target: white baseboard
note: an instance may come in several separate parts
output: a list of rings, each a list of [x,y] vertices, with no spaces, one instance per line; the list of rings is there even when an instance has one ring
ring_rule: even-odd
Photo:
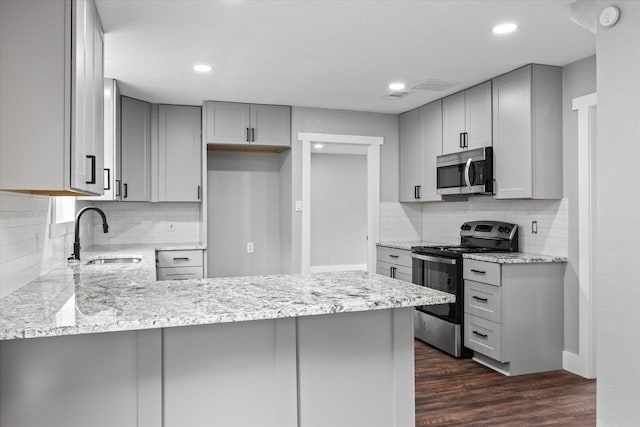
[[[583,377],[591,379],[592,377],[588,375],[583,365],[583,361],[579,355],[568,351],[563,351],[563,369],[570,372]]]
[[[310,273],[331,272],[347,271],[360,270],[367,271],[367,264],[350,264],[348,265],[335,265],[313,266],[310,267]]]

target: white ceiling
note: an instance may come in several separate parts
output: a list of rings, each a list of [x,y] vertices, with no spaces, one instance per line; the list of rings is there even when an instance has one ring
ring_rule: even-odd
[[[105,75],[119,80],[124,94],[152,102],[200,105],[204,99],[397,113],[406,111],[530,62],[562,66],[595,53],[595,35],[570,21],[571,0],[537,0],[468,1],[445,0],[406,1],[400,0],[278,0],[96,0],[105,32]],[[430,78],[461,82],[445,92],[414,91],[400,100],[383,99],[390,81],[403,81],[409,88]],[[491,27],[506,20],[519,24],[517,32],[507,36],[493,35]],[[195,63],[209,63],[215,69],[206,75],[191,70]]]

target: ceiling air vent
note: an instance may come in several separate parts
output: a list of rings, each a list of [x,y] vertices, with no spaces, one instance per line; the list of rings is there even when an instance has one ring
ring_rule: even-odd
[[[392,100],[396,100],[401,98],[409,94],[409,92],[405,91],[391,91],[393,92],[389,92],[383,96],[383,98]]]
[[[412,89],[419,90],[437,91],[439,92],[444,91],[457,85],[461,83],[455,81],[451,82],[438,79],[427,79],[426,81],[420,84],[413,87]]]

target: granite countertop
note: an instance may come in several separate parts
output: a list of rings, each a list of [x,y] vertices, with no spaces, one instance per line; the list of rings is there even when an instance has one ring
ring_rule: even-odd
[[[390,242],[378,242],[376,246],[379,246],[398,249],[409,250],[414,246],[440,246],[445,244],[439,242],[421,241],[392,241]]]
[[[74,265],[62,264],[0,300],[0,340],[82,334],[280,318],[416,306],[455,302],[455,296],[379,275],[362,272],[349,272],[239,277],[177,281],[155,281],[155,248],[194,248],[177,245],[136,245],[96,247],[81,252],[82,262]],[[136,264],[107,264],[87,265],[88,260],[99,257],[117,257],[140,256],[143,262]]]
[[[473,253],[463,254],[463,259],[471,259],[481,261],[503,264],[517,264],[548,263],[560,263],[567,262],[567,257],[527,253],[521,252],[508,252],[506,253]]]

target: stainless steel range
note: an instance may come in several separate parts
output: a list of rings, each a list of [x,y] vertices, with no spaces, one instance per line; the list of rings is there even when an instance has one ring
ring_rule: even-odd
[[[518,225],[494,221],[473,221],[462,224],[460,234],[462,244],[454,246],[420,246],[412,247],[413,267],[413,283],[456,295],[456,303],[416,307],[415,316],[415,337],[457,357],[461,357],[472,354],[463,345],[463,332],[464,290],[462,274],[463,253],[498,252],[510,252],[518,250]]]

